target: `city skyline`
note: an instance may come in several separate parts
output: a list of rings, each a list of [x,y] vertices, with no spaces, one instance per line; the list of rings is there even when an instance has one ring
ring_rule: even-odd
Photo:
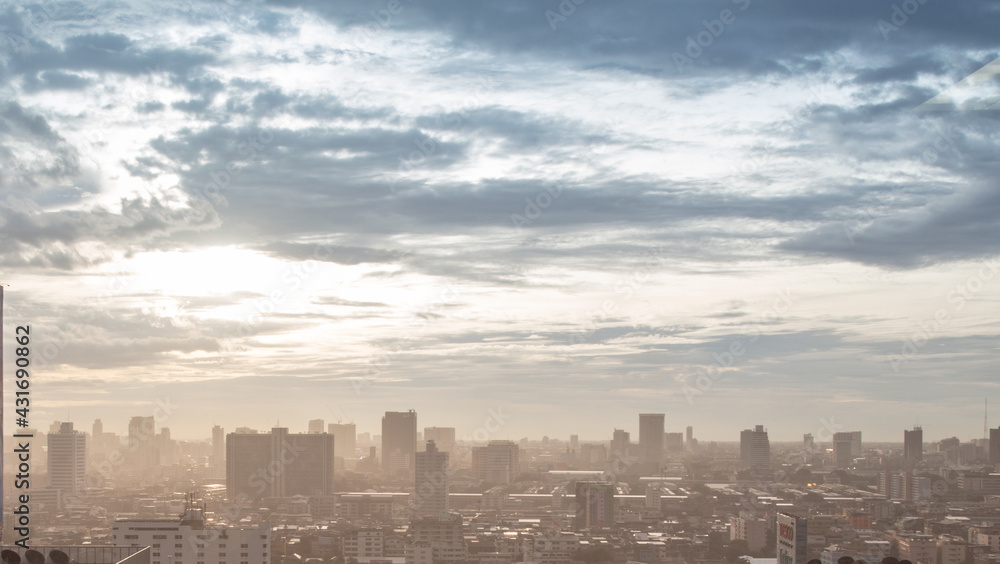
[[[629,442],[636,456],[641,457],[642,448],[638,440],[641,415],[667,415],[663,414],[635,414],[636,421],[632,432],[629,425],[607,427],[606,436],[590,436],[573,433],[562,435],[536,429],[534,434],[508,435],[501,432],[491,433],[482,425],[475,430],[470,429],[466,432],[453,426],[416,424],[416,433],[425,443],[428,439],[424,430],[454,430],[456,442],[484,444],[490,440],[509,440],[518,441],[525,438],[535,442],[546,438],[570,444],[574,435],[580,443],[613,443],[616,431],[625,431],[629,436]],[[895,429],[895,437],[889,430],[879,434],[868,429],[858,430],[856,426],[835,421],[821,421],[820,426],[811,432],[792,430],[776,437],[767,424],[758,424],[758,418],[751,421],[749,428],[761,427],[772,443],[802,443],[804,434],[811,435],[815,443],[827,445],[835,450],[835,443],[842,439],[837,435],[855,435],[851,440],[851,455],[858,456],[857,448],[854,443],[905,444],[905,436],[914,429],[925,431],[919,424]],[[305,421],[301,426],[278,421],[268,426],[255,426],[237,422],[231,426],[221,425],[214,422],[207,435],[178,435],[170,425],[160,425],[154,422],[153,428],[157,431],[163,428],[170,429],[174,439],[213,442],[215,427],[220,427],[228,434],[246,428],[265,435],[275,428],[286,428],[292,433],[309,434],[309,424],[320,419],[304,416]],[[683,435],[687,427],[692,427],[692,438],[702,444],[711,442],[741,444],[741,434],[753,430],[734,427],[726,434],[719,436],[705,436],[698,433],[699,427],[690,425],[673,427],[666,423],[663,435]],[[923,444],[934,444],[953,437],[963,441],[992,440],[1000,444],[995,437],[1000,437],[1000,427],[993,427],[991,423],[984,437],[982,432],[967,435],[935,434],[923,438]],[[358,427],[356,423],[344,423],[336,424],[324,420],[324,434],[338,434],[330,431],[335,427],[355,427],[354,441],[363,434],[373,438],[382,436],[380,425],[370,428]],[[103,433],[115,433],[124,438],[128,437],[128,423],[122,426],[125,432],[116,433],[114,425],[106,426],[106,421],[98,419]],[[38,427],[42,432],[58,422],[65,425],[66,421],[56,421]],[[383,419],[386,414],[408,412],[382,412],[375,419]],[[86,422],[72,421],[73,426],[86,425]],[[476,430],[487,431],[485,435],[477,434]],[[860,433],[864,437],[862,442],[856,438]],[[667,452],[664,445],[660,455]],[[494,421],[503,421],[501,416]],[[413,410],[416,415],[420,415],[419,411]]]

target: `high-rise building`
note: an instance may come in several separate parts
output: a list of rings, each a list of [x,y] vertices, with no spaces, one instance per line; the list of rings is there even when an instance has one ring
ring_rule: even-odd
[[[1000,428],[999,428],[989,430],[989,436],[988,459],[990,464],[995,465],[1000,464]]]
[[[415,486],[412,506],[417,516],[433,516],[448,511],[448,487],[449,453],[439,451],[434,441],[430,439],[426,444],[425,451],[415,453]]]
[[[207,563],[228,562],[244,564],[271,564],[271,528],[265,523],[260,526],[242,528],[207,525],[201,510],[189,507],[179,519],[117,519],[112,526],[114,547],[151,547],[146,560],[150,564]]]
[[[386,412],[382,420],[382,434],[381,438],[382,448],[382,468],[384,472],[391,474],[406,471],[412,478],[414,471],[414,456],[416,452],[417,436],[417,417],[414,409],[406,412]]]
[[[788,513],[778,512],[777,517],[776,545],[777,549],[777,564],[807,564],[808,560],[807,553],[807,520]]]
[[[841,469],[853,466],[853,442],[852,433],[834,433],[833,438],[833,450],[834,466]]]
[[[767,470],[770,466],[770,446],[767,432],[762,425],[756,425],[753,430],[748,429],[741,432],[741,460],[753,470]]]
[[[689,447],[694,439],[693,434],[693,427],[691,426],[687,426],[686,428],[685,441]]]
[[[325,423],[323,419],[316,419],[308,421],[308,434],[320,434],[324,433],[325,427]]]
[[[64,495],[78,495],[85,486],[86,454],[86,437],[84,433],[74,430],[72,422],[64,422],[57,433],[48,434],[48,447],[47,452],[49,483],[50,488],[61,490]]]
[[[227,496],[231,501],[242,494],[252,498],[327,495],[333,495],[335,438],[331,434],[289,434],[287,428],[273,428],[270,434],[229,433],[226,438]]]
[[[579,531],[586,529],[609,528],[614,526],[614,496],[615,488],[613,482],[591,481],[576,481],[574,528]]]
[[[510,484],[515,482],[519,471],[519,446],[511,441],[491,441],[485,446],[472,448],[472,475],[487,482],[498,484]]]
[[[862,456],[862,434],[859,430],[854,432],[838,432],[833,434],[834,449],[836,450],[836,442],[841,441],[848,443],[849,452],[844,455],[853,458]]]
[[[577,452],[579,449],[579,439],[578,435],[570,435],[570,450],[573,452]]]
[[[657,472],[663,459],[664,427],[665,414],[639,414],[639,456],[645,470],[651,472]]]
[[[614,429],[613,436],[611,443],[611,459],[617,459],[626,460],[630,452],[630,436],[628,432],[618,429]]]
[[[332,423],[327,426],[328,433],[334,435],[336,448],[336,456],[342,458],[346,461],[352,460],[356,460],[358,457],[356,450],[357,440],[356,425],[353,423],[340,424],[342,423]]]
[[[681,432],[674,433],[664,433],[664,450],[668,453],[675,453],[683,451],[684,447],[684,436]]]
[[[154,417],[133,416],[130,421],[128,431],[128,446],[127,451],[131,453],[133,468],[140,472],[152,469],[159,465],[159,453],[155,441],[155,422]]]
[[[436,446],[439,451],[451,454],[455,452],[456,438],[456,430],[452,427],[426,427],[424,430],[424,441],[434,441]]]
[[[904,450],[903,452],[904,464],[912,466],[921,461],[923,457],[923,447],[922,428],[915,425],[912,431],[904,430]]]
[[[225,452],[226,448],[225,443],[225,435],[224,428],[218,425],[214,425],[212,431],[212,465],[216,468],[220,469],[225,467]]]
[[[803,450],[808,453],[814,452],[815,448],[815,443],[813,435],[809,433],[803,435]]]

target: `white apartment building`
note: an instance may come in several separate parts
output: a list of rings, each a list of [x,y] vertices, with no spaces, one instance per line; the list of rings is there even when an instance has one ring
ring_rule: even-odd
[[[112,526],[114,547],[151,547],[150,564],[270,564],[270,528],[266,523],[252,528],[206,527],[201,510],[188,508],[179,519],[117,519]]]

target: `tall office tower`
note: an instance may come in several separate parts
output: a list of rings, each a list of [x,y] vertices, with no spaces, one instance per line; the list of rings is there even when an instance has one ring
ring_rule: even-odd
[[[639,414],[639,451],[640,461],[646,471],[653,472],[658,471],[663,458],[664,426],[665,414]]]
[[[178,463],[176,443],[171,437],[170,429],[166,427],[161,427],[160,433],[156,435],[155,446],[159,453],[159,464],[169,466]]]
[[[92,429],[92,437],[96,438],[103,435],[103,424],[101,419],[95,419]]]
[[[485,446],[472,448],[472,475],[487,482],[498,484],[511,484],[515,482],[519,472],[519,446],[511,441],[491,441]]]
[[[414,499],[412,505],[417,516],[433,516],[448,511],[448,476],[449,454],[438,450],[434,441],[429,439],[426,444],[425,451],[414,454],[416,459]]]
[[[752,431],[748,429],[741,432],[741,459],[754,470],[767,470],[770,466],[770,446],[767,432],[762,425],[756,425]]]
[[[686,429],[685,440],[686,444],[690,445],[694,439],[693,434],[693,427],[691,426],[687,426]]]
[[[999,428],[989,430],[989,442],[988,459],[990,464],[995,465],[1000,464],[1000,428]],[[993,470],[997,472],[997,469]]]
[[[833,438],[833,450],[834,466],[837,468],[848,468],[853,465],[853,442],[852,433],[834,433]]]
[[[852,458],[861,456],[862,452],[862,434],[859,430],[854,432],[840,432],[834,433],[833,438],[834,444],[838,441],[846,441],[849,443],[850,455]]]
[[[316,419],[308,421],[308,434],[320,434],[324,433],[325,427],[325,423],[323,419]]]
[[[424,430],[424,441],[434,441],[436,446],[439,451],[451,454],[455,452],[456,438],[456,430],[452,427],[426,427]]]
[[[627,460],[630,449],[630,436],[628,432],[618,429],[614,429],[611,444],[611,458],[616,459]]]
[[[417,417],[414,409],[406,412],[386,412],[382,420],[382,435],[381,439],[382,447],[382,468],[384,472],[391,474],[406,471],[412,478],[414,470],[414,457],[417,441]]]
[[[229,527],[207,524],[201,510],[189,506],[179,519],[116,519],[112,527],[114,547],[150,547],[143,560],[150,564],[171,564],[205,562],[213,564],[220,562],[247,564],[270,564],[271,529],[265,526]],[[80,559],[81,562],[94,562],[89,560]]]
[[[612,482],[594,481],[576,481],[574,527],[578,532],[587,529],[609,528],[614,526],[614,497],[615,487]]]
[[[570,435],[570,450],[573,452],[577,452],[579,449],[579,439],[578,435]]]
[[[814,438],[812,434],[807,433],[803,435],[803,449],[808,453],[812,453],[815,449],[815,443]]]
[[[664,448],[667,453],[675,453],[683,451],[684,447],[684,435],[678,432],[676,433],[664,433]]]
[[[71,421],[60,424],[59,432],[48,434],[48,448],[47,453],[49,480],[49,486],[54,489],[59,489],[64,494],[75,495],[80,494],[85,485],[86,453],[86,437],[84,433],[74,430]]]
[[[159,463],[159,455],[155,440],[155,421],[153,417],[133,416],[130,421],[128,431],[128,452],[132,453],[131,460],[134,470],[141,471],[149,470],[156,467]]]
[[[352,423],[332,423],[327,425],[328,433],[334,435],[336,448],[336,456],[344,459],[346,464],[349,468],[353,467],[353,462],[348,463],[348,461],[355,461],[359,458],[356,450],[357,444],[356,424]]]
[[[232,501],[242,494],[253,498],[328,495],[333,495],[335,437],[329,434],[290,434],[287,428],[273,428],[270,434],[229,433],[226,438],[226,463],[227,497]]]
[[[218,425],[214,425],[212,431],[212,465],[219,470],[225,467],[225,452],[226,448],[225,443],[225,437],[224,428]]]
[[[921,461],[923,456],[923,449],[922,428],[915,425],[912,431],[904,430],[904,448],[903,452],[904,464],[909,465],[914,465]]]

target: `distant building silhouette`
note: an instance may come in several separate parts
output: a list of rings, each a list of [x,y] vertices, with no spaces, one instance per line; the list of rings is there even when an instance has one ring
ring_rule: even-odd
[[[357,440],[356,425],[353,423],[332,423],[327,426],[328,433],[334,435],[336,451],[335,455],[345,461],[345,465],[349,468],[353,468],[353,461],[356,461],[358,457],[357,450]]]
[[[72,422],[65,422],[60,425],[59,432],[48,434],[48,446],[47,453],[49,484],[51,488],[60,490],[62,494],[71,495],[78,495],[85,486],[85,473],[87,461],[86,448],[86,435],[79,431],[74,430]]]
[[[630,434],[626,431],[618,429],[614,429],[611,445],[611,459],[626,459],[629,455],[631,446],[630,441]]]
[[[310,434],[320,434],[324,433],[325,429],[325,423],[323,419],[315,419],[309,421],[307,431]]]
[[[224,428],[218,425],[214,425],[212,431],[212,464],[215,468],[220,469],[225,468],[225,453],[226,449],[225,442],[225,435]]]
[[[491,441],[485,446],[472,448],[472,475],[487,482],[499,484],[510,484],[515,482],[519,471],[519,446],[511,441]]]
[[[406,412],[386,412],[382,420],[382,451],[381,455],[383,471],[390,474],[406,471],[412,477],[414,473],[414,456],[416,452],[417,436],[417,415],[413,409]]]
[[[615,487],[613,483],[602,481],[576,481],[574,527],[578,532],[587,529],[609,528],[614,526],[614,497]]]
[[[335,463],[334,458],[335,440],[332,434],[290,434],[287,428],[273,428],[270,434],[230,433],[226,438],[227,495],[231,501],[241,494],[257,499],[265,497],[289,497],[295,495],[332,495]]]
[[[915,425],[912,431],[904,430],[904,448],[903,452],[904,464],[911,466],[920,462],[923,458],[923,447],[922,428]]]
[[[647,472],[657,472],[663,459],[664,429],[664,414],[639,414],[639,461]]]
[[[426,427],[424,430],[424,441],[434,441],[436,446],[439,451],[451,454],[455,453],[456,437],[456,431],[454,427]]]
[[[131,454],[133,469],[142,472],[150,470],[159,465],[159,454],[155,442],[155,419],[151,416],[133,416],[130,421],[128,429],[128,450]]]
[[[434,441],[430,440],[426,444],[425,451],[415,453],[415,485],[413,503],[414,511],[417,516],[435,516],[448,510],[448,486],[449,454],[438,450]]]
[[[754,471],[762,471],[770,468],[770,446],[767,432],[762,425],[756,425],[754,429],[748,429],[741,432],[740,442],[741,448],[741,460]]]
[[[990,429],[989,432],[988,459],[990,464],[995,465],[1000,465],[1000,428]]]

